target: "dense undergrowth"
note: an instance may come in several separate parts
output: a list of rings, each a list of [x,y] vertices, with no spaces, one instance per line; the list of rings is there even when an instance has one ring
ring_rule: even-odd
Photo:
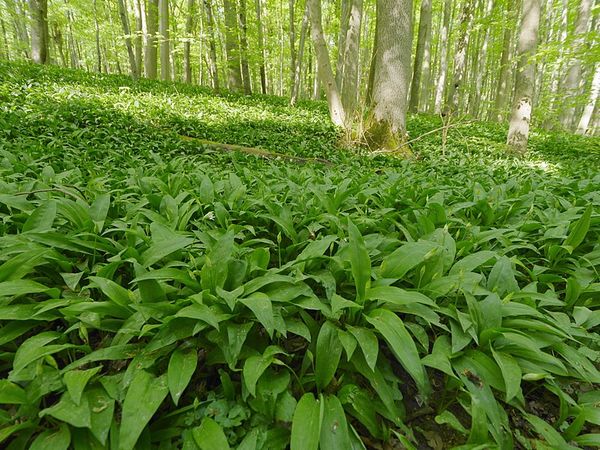
[[[217,96],[200,88],[46,68],[0,63],[0,443],[8,449],[173,449],[284,449],[291,443],[293,449],[428,448],[570,448],[600,446],[599,332],[600,320],[600,156],[597,139],[557,134],[533,134],[531,155],[522,160],[503,155],[504,128],[479,122],[452,129],[443,156],[437,132],[414,142],[416,161],[357,157],[337,146],[339,135],[329,124],[323,104],[306,102],[292,109],[280,98]],[[335,165],[301,164],[205,150],[181,135],[262,148],[287,154],[330,158]],[[408,122],[412,138],[439,127],[437,117],[417,116]]]

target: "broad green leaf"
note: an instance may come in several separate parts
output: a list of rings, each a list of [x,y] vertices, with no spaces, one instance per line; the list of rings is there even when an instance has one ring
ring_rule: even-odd
[[[37,360],[44,357],[77,346],[70,344],[47,345],[62,336],[62,333],[50,332],[43,332],[31,337],[21,344],[15,354],[13,362],[13,370],[11,377],[15,376],[28,365]]]
[[[177,405],[180,398],[191,379],[196,368],[198,360],[197,351],[193,348],[187,350],[177,349],[172,353],[169,362],[167,376],[168,385],[171,396],[175,405]]]
[[[335,395],[326,395],[323,399],[324,409],[323,418],[321,423],[321,427],[319,444],[322,449],[341,450],[351,449],[351,444],[348,426],[344,410],[340,401]]]
[[[343,348],[337,333],[337,327],[328,321],[325,321],[321,327],[317,338],[316,347],[315,379],[318,389],[324,389],[332,381],[339,364]]]
[[[47,430],[38,435],[29,448],[29,450],[67,450],[71,442],[71,434],[67,425],[61,424],[58,430]]]
[[[93,203],[91,205],[89,209],[89,213],[91,218],[95,225],[98,232],[101,233],[104,227],[104,226],[110,205],[111,198],[110,193],[105,193],[97,196]]]
[[[119,430],[119,450],[133,450],[136,443],[142,432],[167,395],[168,391],[165,375],[157,378],[144,370],[138,370],[131,383],[128,389],[123,403],[121,424]]]
[[[85,391],[85,395],[87,396],[91,411],[91,424],[90,428],[91,432],[101,445],[105,445],[108,437],[110,428],[113,421],[113,417],[115,406],[115,400],[109,396],[105,389],[98,387],[94,387]]]
[[[581,218],[576,222],[568,236],[564,241],[563,246],[568,249],[569,253],[572,253],[583,241],[590,227],[591,217],[593,207],[590,203],[586,208]]]
[[[436,304],[430,298],[423,294],[415,291],[409,291],[393,286],[380,286],[369,289],[367,293],[367,298],[370,300],[380,300],[395,305],[405,305],[414,303],[418,303],[433,306]]]
[[[455,263],[450,270],[449,274],[452,275],[462,273],[472,272],[475,269],[494,258],[497,257],[497,252],[484,250],[466,256],[460,260]]]
[[[41,293],[49,290],[49,288],[39,283],[32,280],[22,279],[18,279],[20,280],[15,280],[0,282],[0,298],[4,296],[8,297],[11,296],[19,296],[27,294]]]
[[[36,208],[36,209],[29,217],[23,225],[22,232],[41,232],[51,230],[57,213],[57,205],[55,200],[46,200],[46,201]]]
[[[220,425],[212,419],[206,416],[202,421],[201,425],[193,430],[193,434],[195,442],[201,450],[226,450],[230,449],[227,439]]]
[[[219,323],[221,320],[213,310],[209,306],[199,303],[195,303],[191,305],[186,307],[185,307],[178,311],[175,317],[183,317],[200,320],[210,325],[219,331]]]
[[[355,327],[348,325],[346,327],[351,334],[355,337],[362,351],[368,366],[374,371],[376,366],[379,348],[379,342],[375,334],[370,329],[359,327]]]
[[[415,381],[420,392],[425,395],[429,394],[430,388],[427,374],[420,360],[416,346],[412,338],[406,329],[401,319],[393,312],[383,309],[376,309],[367,316],[365,318],[384,338],[392,351],[400,363]]]
[[[557,431],[549,424],[542,419],[532,414],[527,414],[526,412],[525,417],[533,427],[536,432],[554,449],[559,450],[574,450],[577,448],[567,443],[558,431]]]
[[[85,370],[72,370],[65,373],[63,377],[67,390],[75,404],[79,405],[80,403],[81,396],[87,384],[92,377],[101,370],[102,366],[97,366],[97,367]]]
[[[27,403],[27,397],[25,391],[18,385],[7,380],[3,379],[4,380],[0,380],[0,404],[22,404]]]
[[[91,411],[87,396],[83,395],[79,404],[76,404],[68,393],[64,393],[59,402],[52,406],[41,411],[38,416],[42,417],[49,415],[59,420],[75,427],[84,427],[89,428],[91,425]]]
[[[248,297],[239,299],[237,300],[250,309],[254,314],[256,318],[263,326],[272,339],[275,324],[274,321],[273,309],[271,299],[265,294],[258,292]]]
[[[357,303],[364,303],[366,291],[370,284],[371,276],[371,265],[369,255],[366,249],[364,239],[360,232],[348,217],[349,248],[351,269],[355,284],[357,293]]]
[[[148,249],[141,254],[141,264],[146,268],[150,267],[162,259],[175,252],[181,250],[194,242],[194,239],[180,235],[155,222],[153,222],[151,226],[152,234],[152,243]]]
[[[425,261],[436,253],[439,249],[439,245],[435,243],[426,241],[406,243],[392,253],[385,257],[381,265],[381,275],[385,278],[392,278],[401,279],[410,270]]]
[[[320,402],[315,399],[312,393],[307,393],[302,396],[297,405],[293,416],[291,433],[290,450],[317,450],[319,443],[321,429],[322,417],[321,406]]]
[[[496,351],[492,349],[493,356],[501,370],[506,390],[506,402],[509,402],[520,392],[521,378],[522,373],[519,365],[512,356],[506,353]]]
[[[487,287],[490,291],[499,293],[498,295],[502,296],[506,293],[515,292],[519,292],[519,287],[515,278],[515,274],[511,260],[507,256],[502,256],[497,260],[490,273],[488,279]]]
[[[97,287],[111,300],[120,306],[125,307],[129,306],[132,302],[132,295],[129,291],[113,281],[105,278],[94,276],[90,276],[88,279],[92,282],[92,286]]]
[[[263,373],[272,363],[274,359],[272,356],[251,356],[245,361],[243,369],[243,377],[246,388],[252,396],[256,396],[256,384]]]

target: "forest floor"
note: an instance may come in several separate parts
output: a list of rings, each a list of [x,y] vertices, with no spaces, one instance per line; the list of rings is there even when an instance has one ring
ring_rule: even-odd
[[[474,121],[451,128],[443,151],[439,129],[440,118],[423,115],[409,116],[408,126],[416,159],[404,160],[340,147],[341,136],[330,123],[324,103],[304,101],[290,108],[284,98],[222,94],[191,86],[0,62],[0,445],[7,448],[94,448],[279,449],[342,448],[396,449],[403,448],[590,448],[600,446],[600,139],[533,129],[528,156],[518,159],[505,153],[505,126]],[[222,151],[199,140],[263,149],[297,159]]]

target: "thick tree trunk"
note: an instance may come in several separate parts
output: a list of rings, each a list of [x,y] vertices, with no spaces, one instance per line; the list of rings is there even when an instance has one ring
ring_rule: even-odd
[[[47,12],[47,0],[29,0],[30,14],[32,23],[31,28],[31,56],[33,61],[38,64],[45,64],[48,60],[48,40],[49,40]]]
[[[456,52],[454,57],[453,78],[449,90],[446,103],[446,110],[448,114],[456,111],[459,105],[459,97],[465,72],[467,49],[469,37],[469,31],[472,15],[472,0],[466,0],[463,6],[460,18],[460,31],[458,39]]]
[[[192,82],[191,52],[191,42],[193,31],[194,24],[195,6],[195,0],[187,0],[186,34],[186,38],[184,44],[184,66],[185,76],[184,80],[187,84]]]
[[[250,72],[249,68],[248,55],[249,52],[247,34],[246,0],[239,0],[239,18],[240,38],[241,60],[241,66],[244,90],[245,95],[249,95],[252,93]]]
[[[598,97],[600,92],[600,63],[597,63],[596,66],[595,71],[590,90],[589,100],[584,109],[578,124],[576,133],[582,135],[588,133],[589,127],[594,110],[596,106]]]
[[[318,77],[325,90],[327,98],[330,115],[333,123],[338,126],[346,126],[346,117],[345,113],[332,69],[328,51],[322,27],[321,8],[321,0],[307,0],[309,7],[309,11],[311,23],[311,34],[317,60]]]
[[[409,153],[406,143],[406,112],[408,108],[408,92],[411,79],[412,9],[412,0],[377,0],[377,51],[375,55],[375,66],[373,80],[372,108],[366,134],[369,145],[372,149],[378,149],[395,152]]]
[[[577,98],[578,88],[581,81],[581,61],[576,57],[568,70],[563,84],[562,97],[567,100],[561,109],[560,120],[562,126],[568,129],[572,127],[575,115],[575,107],[577,104]],[[590,18],[593,0],[581,0],[577,19],[574,32],[575,40],[572,46],[576,49],[580,49],[584,43],[584,36],[587,30]]]
[[[267,81],[265,64],[266,58],[264,44],[264,35],[262,23],[262,11],[261,0],[255,0],[255,5],[257,21],[257,34],[259,50],[260,59],[259,63],[259,67],[261,83],[261,91],[263,95],[267,95]]]
[[[158,0],[146,0],[146,16],[147,30],[145,54],[145,71],[146,77],[153,79],[157,78],[157,65],[158,54],[157,43],[158,21]]]
[[[436,114],[442,113],[441,112],[448,68],[448,46],[450,26],[450,20],[452,9],[452,0],[445,0],[444,3],[443,20],[440,41],[439,75],[437,81],[435,97],[435,110]]]
[[[228,72],[228,89],[235,91],[241,91],[243,87],[240,62],[239,42],[238,35],[237,18],[235,0],[224,0],[225,34],[225,42],[227,62]]]
[[[159,23],[160,45],[160,54],[161,76],[161,80],[171,80],[170,53],[169,28],[169,0],[159,0]]]
[[[214,20],[212,10],[212,6],[210,0],[204,0],[204,3],[206,15],[206,23],[209,39],[209,69],[211,76],[212,86],[215,91],[219,91],[220,87],[218,69],[216,48],[215,31]]]
[[[119,14],[124,35],[125,41],[130,67],[131,74],[133,78],[138,78],[137,68],[137,64],[131,38],[131,32],[127,10],[125,5],[124,0],[117,0]]]
[[[526,153],[533,104],[532,99],[535,87],[535,63],[533,59],[536,53],[540,16],[540,0],[523,0],[522,15],[517,51],[518,57],[513,107],[509,127],[507,143],[511,151],[521,154]]]
[[[431,0],[422,0],[421,4],[417,46],[411,86],[409,109],[412,112],[417,112],[419,108],[419,98],[421,90],[422,77],[424,68],[423,67],[426,48],[428,48],[431,35],[432,9]]]
[[[305,11],[303,17],[301,29],[298,53],[296,64],[294,68],[294,81],[292,87],[292,91],[290,101],[290,105],[295,105],[297,101],[299,95],[303,61],[306,36],[308,27],[308,19],[309,17],[308,2],[305,7]]]

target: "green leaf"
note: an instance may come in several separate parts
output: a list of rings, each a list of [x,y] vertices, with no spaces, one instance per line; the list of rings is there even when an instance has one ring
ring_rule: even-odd
[[[563,246],[571,253],[582,243],[590,227],[591,217],[593,205],[590,203],[585,210],[582,216],[575,224],[571,230],[568,236],[564,241]]]
[[[334,376],[340,361],[341,355],[343,348],[337,333],[337,328],[330,321],[325,321],[322,326],[317,337],[316,348],[315,377],[316,384],[319,389],[323,389],[330,383]]]
[[[519,287],[515,277],[515,272],[514,272],[511,260],[505,256],[501,256],[497,261],[490,273],[488,279],[487,287],[490,291],[499,293],[498,295],[502,296],[506,293],[519,291]]]
[[[506,402],[510,402],[520,391],[521,379],[522,374],[521,369],[517,361],[509,354],[499,351],[495,351],[492,347],[492,352],[493,356],[501,370],[505,386]]]
[[[132,302],[130,295],[131,295],[130,291],[124,288],[110,279],[102,278],[103,277],[90,276],[88,279],[92,282],[92,286],[98,287],[107,297],[118,305],[124,307],[129,306]]]
[[[489,261],[493,258],[497,257],[497,252],[484,250],[466,256],[459,261],[454,264],[450,270],[449,274],[452,275],[471,272],[483,264]]]
[[[27,397],[25,391],[18,385],[7,380],[2,379],[4,380],[0,380],[0,404],[22,404],[27,403]]]
[[[39,283],[32,280],[23,279],[0,282],[0,297],[19,296],[27,294],[41,293],[49,290],[49,288]]]
[[[226,450],[230,449],[227,439],[220,425],[216,423],[213,419],[205,416],[200,426],[194,429],[193,432],[194,440],[201,450]]]
[[[38,206],[23,225],[22,232],[43,232],[52,229],[53,224],[57,213],[57,205],[55,200],[48,200]]]
[[[371,276],[371,265],[369,255],[366,249],[364,239],[357,228],[348,217],[349,248],[350,250],[350,261],[352,274],[354,279],[357,293],[357,302],[361,304],[364,303],[366,291],[370,284]]]
[[[94,387],[85,391],[85,395],[87,395],[88,401],[91,411],[91,425],[90,429],[95,438],[104,446],[106,443],[111,425],[113,421],[113,417],[115,406],[115,400],[109,396],[105,389],[98,387]]]
[[[63,377],[67,390],[75,404],[79,405],[80,403],[81,397],[86,385],[93,376],[101,370],[102,366],[97,366],[97,367],[85,370],[72,370],[65,373]]]
[[[71,436],[68,425],[61,424],[58,430],[47,430],[38,435],[29,448],[29,450],[67,450],[71,442]]]
[[[525,413],[525,417],[533,427],[537,434],[543,437],[546,442],[552,446],[552,449],[561,450],[575,450],[577,447],[572,446],[566,442],[562,436],[549,424],[542,419],[534,415]]]
[[[351,448],[350,436],[347,422],[344,410],[338,398],[334,395],[328,395],[323,398],[324,410],[321,428],[319,444],[322,449],[341,450],[346,450]]]
[[[384,258],[381,267],[381,275],[385,278],[392,278],[401,279],[410,270],[428,259],[439,251],[439,245],[435,243],[427,241],[420,241],[418,242],[410,242],[405,244]]]
[[[172,354],[169,361],[167,376],[168,387],[172,398],[175,405],[177,405],[180,398],[191,379],[196,368],[198,360],[197,351],[193,348],[185,350],[178,348]]]
[[[302,396],[297,405],[293,416],[291,433],[290,450],[317,450],[319,443],[322,419],[321,405],[314,397],[312,393],[307,393]]]
[[[104,225],[108,212],[110,205],[111,198],[110,193],[105,193],[97,196],[92,204],[89,209],[90,216],[96,227],[97,232],[102,232]]]
[[[243,369],[243,376],[245,385],[248,391],[252,396],[256,396],[256,385],[259,379],[266,369],[271,365],[274,360],[272,355],[266,356],[263,355],[259,356],[251,356],[245,361]]]
[[[138,370],[132,380],[127,392],[123,403],[121,425],[119,431],[119,450],[133,450],[136,443],[143,430],[161,404],[168,393],[168,389],[165,375],[157,378],[144,370]]]
[[[411,336],[406,329],[401,319],[394,313],[388,310],[382,309],[376,309],[367,316],[365,318],[384,338],[392,351],[400,363],[410,375],[416,383],[419,390],[423,395],[428,395],[430,388],[428,377],[419,357],[416,346]]]
[[[263,326],[272,339],[273,335],[275,325],[272,305],[271,300],[266,294],[258,292],[248,297],[239,299],[238,300],[252,311],[257,319]]]
[[[142,253],[140,261],[145,268],[147,268],[169,255],[186,247],[194,242],[194,239],[182,236],[163,226],[155,222],[151,223],[151,229],[153,237],[152,243],[148,249]]]
[[[377,361],[379,346],[379,342],[375,334],[370,329],[359,327],[354,327],[347,324],[346,328],[356,339],[363,353],[367,364],[371,370],[375,370],[375,366]]]
[[[199,303],[195,303],[191,305],[186,307],[185,307],[178,311],[175,317],[183,317],[195,319],[200,320],[212,326],[217,330],[219,330],[219,323],[221,320],[216,314],[209,306]]]
[[[87,396],[82,396],[79,404],[76,404],[68,393],[64,393],[58,403],[39,412],[39,416],[42,417],[49,415],[61,421],[69,424],[75,427],[84,427],[89,428],[91,425],[91,411],[89,405]]]

